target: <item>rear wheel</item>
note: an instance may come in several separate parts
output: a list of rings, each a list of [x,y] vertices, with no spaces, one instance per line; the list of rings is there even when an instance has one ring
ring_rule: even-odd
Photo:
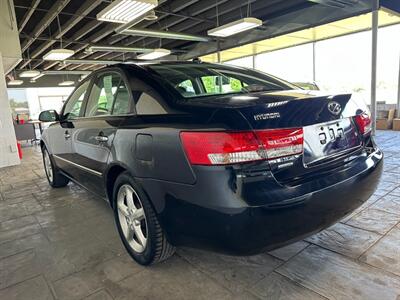
[[[45,170],[46,176],[50,185],[51,186],[56,188],[65,186],[69,183],[69,179],[60,173],[54,163],[46,147],[43,147],[42,151],[43,157],[44,168]]]
[[[117,179],[114,188],[113,198],[115,218],[119,234],[126,249],[132,258],[141,265],[147,265],[157,263],[162,261],[173,255],[175,249],[167,240],[165,234],[158,221],[155,213],[147,197],[135,183],[132,178],[128,173],[123,173]]]

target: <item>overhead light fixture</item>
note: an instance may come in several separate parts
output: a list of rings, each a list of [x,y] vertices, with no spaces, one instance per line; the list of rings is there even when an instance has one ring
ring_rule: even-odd
[[[207,31],[208,35],[213,36],[221,37],[225,37],[237,34],[260,26],[263,24],[262,20],[255,18],[244,18],[221,26],[220,26],[210,30]]]
[[[108,52],[112,51],[113,52],[135,52],[135,53],[139,52],[141,53],[150,52],[154,49],[146,48],[139,48],[129,47],[109,46],[90,46],[85,50],[91,53],[101,51]]]
[[[34,70],[26,70],[28,71],[24,71],[19,74],[18,77],[23,78],[29,78],[38,77],[36,76],[40,75],[40,71]]]
[[[171,51],[167,49],[159,48],[157,49],[153,49],[151,52],[142,54],[136,57],[139,59],[143,59],[148,60],[157,59],[168,55],[171,54]]]
[[[7,85],[14,86],[22,85],[23,84],[23,80],[10,80],[7,84]]]
[[[210,40],[208,37],[201,36],[189,34],[175,32],[156,30],[145,29],[135,28],[129,28],[131,29],[118,30],[117,28],[116,32],[121,34],[137,36],[160,38],[170,39],[183,40],[193,41],[206,42]]]
[[[158,4],[158,0],[117,0],[110,3],[107,7],[97,14],[97,19],[101,21],[113,22],[118,23],[128,23],[142,16],[155,8]]]
[[[145,20],[150,21],[154,21],[158,19],[158,16],[156,15],[154,10],[151,10],[150,13],[147,14],[144,18]]]
[[[31,79],[35,81],[37,80],[43,76],[44,76],[46,71],[43,72],[37,76],[33,78]]]
[[[71,86],[75,84],[75,82],[73,81],[64,81],[58,84],[60,86]]]
[[[64,60],[74,55],[75,52],[73,50],[67,49],[53,49],[43,56],[43,59],[46,60],[59,61]]]

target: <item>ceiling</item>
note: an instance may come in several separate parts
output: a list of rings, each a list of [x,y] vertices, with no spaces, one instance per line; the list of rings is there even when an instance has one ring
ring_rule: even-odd
[[[371,28],[372,12],[340,20],[314,27],[297,31],[271,38],[259,41],[241,46],[228,49],[220,52],[220,58],[222,62],[253,55],[277,50],[303,44],[322,40],[358,32],[368,30]],[[384,10],[380,10],[378,19],[380,28],[381,27],[392,25],[400,23],[400,15],[389,12]],[[213,62],[218,62],[218,56],[215,52],[214,53],[199,57],[202,61]]]
[[[334,36],[333,32],[344,34],[344,27],[352,29],[353,23],[342,20],[371,12],[371,0],[159,0],[155,12],[158,17],[155,21],[141,20],[135,24],[132,24],[133,28],[159,30],[183,33],[207,37],[207,31],[217,26],[249,16],[261,19],[264,24],[260,27],[228,38],[213,39],[209,37],[209,42],[197,42],[182,40],[125,35],[117,32],[124,25],[96,20],[96,15],[111,3],[111,0],[13,0],[21,45],[23,60],[14,68],[17,74],[23,70],[34,69],[41,71],[92,71],[102,67],[110,61],[124,61],[136,59],[137,53],[108,51],[87,52],[89,46],[118,46],[144,48],[164,48],[172,50],[172,55],[168,58],[185,60],[200,56],[210,61],[216,61],[216,52],[221,51],[222,61],[312,41],[317,36],[324,38]],[[59,48],[66,48],[76,51],[71,59],[80,61],[73,63],[43,60],[43,56],[51,50]],[[33,86],[45,86],[50,84],[44,79],[52,76],[45,76],[34,82]],[[358,23],[365,24],[370,21],[361,16]],[[393,4],[396,0],[384,0]],[[336,6],[336,3],[346,3],[345,5]],[[63,79],[65,75],[57,75]],[[362,29],[358,27],[352,31]]]
[[[198,43],[189,41],[124,35],[114,32],[122,24],[98,21],[95,16],[109,4],[111,0],[28,0],[14,0],[15,11],[19,30],[23,59],[16,68],[16,70],[26,69],[51,70],[95,70],[102,65],[84,64],[62,64],[58,62],[43,61],[42,56],[52,49],[62,47],[75,50],[74,59],[107,60],[128,60],[136,57],[136,53],[104,52],[86,53],[85,49],[91,45],[105,45],[156,48],[160,47],[170,49],[174,55],[186,53]],[[159,0],[159,4],[155,10],[158,21],[141,21],[134,27],[194,34],[206,36],[206,31],[217,26],[217,13],[218,15],[218,23],[223,24],[250,15],[265,21],[288,12],[313,6],[318,4],[304,0],[247,0]]]

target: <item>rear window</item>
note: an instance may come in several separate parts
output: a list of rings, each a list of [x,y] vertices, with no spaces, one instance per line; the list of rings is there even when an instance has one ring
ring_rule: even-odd
[[[226,66],[210,64],[187,64],[181,63],[179,64],[170,64],[150,65],[147,67],[156,73],[166,80],[168,84],[178,91],[183,97],[188,98],[230,94],[244,94],[253,92],[295,89],[295,86],[278,78],[256,71],[248,69]]]

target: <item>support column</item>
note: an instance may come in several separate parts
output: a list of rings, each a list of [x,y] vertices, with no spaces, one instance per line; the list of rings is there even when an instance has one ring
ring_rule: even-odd
[[[372,134],[375,135],[376,133],[376,118],[377,114],[376,93],[377,71],[377,49],[378,27],[378,14],[379,0],[372,0],[373,4],[372,19],[372,37],[371,60],[371,105],[372,127]]]
[[[20,162],[17,149],[17,143],[14,129],[12,119],[11,111],[8,97],[4,71],[2,54],[0,52],[0,168],[19,164]]]
[[[313,53],[312,51],[313,59],[312,63],[313,71],[313,81],[315,84],[316,80],[316,52],[315,50],[316,42],[314,42],[312,43],[313,49],[312,48]]]
[[[397,118],[400,118],[400,55],[399,57],[399,66],[398,83],[398,87],[397,104]]]

